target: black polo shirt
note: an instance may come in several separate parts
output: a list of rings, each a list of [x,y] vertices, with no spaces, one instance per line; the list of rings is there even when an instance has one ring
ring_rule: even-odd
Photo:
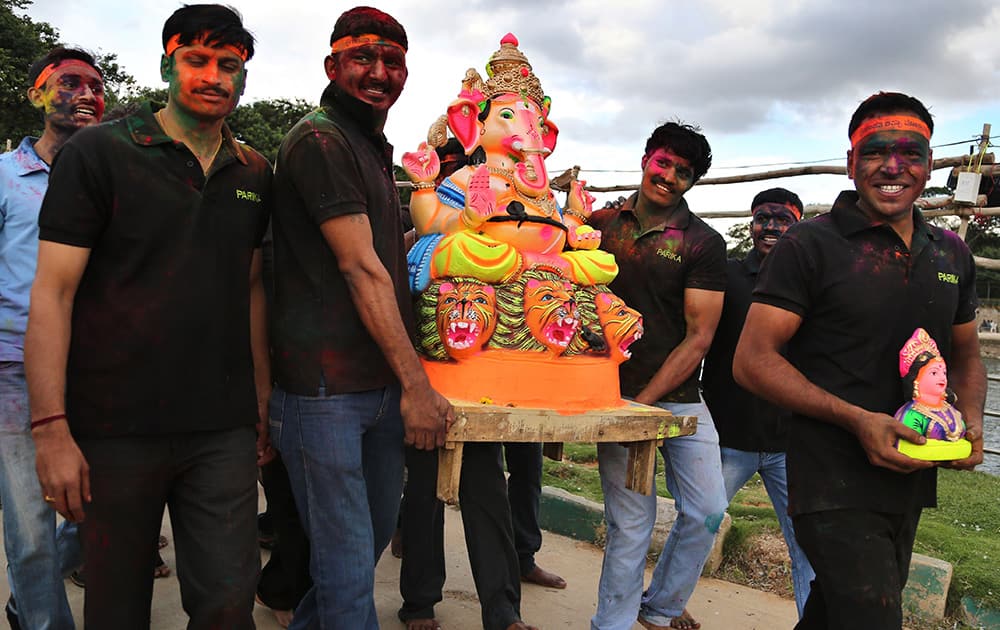
[[[274,379],[285,391],[315,397],[323,384],[327,394],[359,392],[379,388],[397,381],[381,350],[366,329],[354,305],[348,285],[319,226],[329,219],[350,214],[366,214],[371,224],[374,250],[393,279],[398,307],[411,338],[414,325],[408,286],[399,198],[394,183],[391,146],[376,128],[372,107],[346,94],[331,82],[322,95],[321,108],[305,116],[286,136],[279,150],[275,174],[276,201],[273,222],[275,276],[275,299],[271,335]]]
[[[783,452],[787,443],[786,427],[788,412],[752,394],[736,383],[732,373],[732,360],[750,305],[761,262],[760,254],[753,248],[743,260],[728,260],[726,268],[727,282],[721,318],[710,348],[705,358],[702,376],[703,395],[719,435],[720,446],[751,452]]]
[[[633,397],[646,386],[670,353],[685,338],[684,290],[688,288],[723,291],[725,287],[725,243],[721,235],[689,210],[686,200],[682,198],[677,206],[663,224],[643,232],[633,210],[638,197],[635,192],[620,209],[601,209],[594,212],[588,224],[602,232],[601,248],[613,254],[620,269],[617,278],[609,285],[612,291],[643,315],[644,333],[642,339],[631,346],[632,357],[620,365],[622,395]],[[663,402],[696,402],[700,399],[697,368],[682,385],[662,398]]]
[[[788,345],[788,359],[815,385],[867,410],[893,414],[905,401],[898,372],[898,352],[917,327],[924,327],[936,341],[947,363],[951,354],[951,326],[971,321],[976,314],[975,268],[970,250],[955,233],[928,225],[918,210],[914,209],[914,232],[909,250],[890,225],[873,223],[857,208],[857,192],[842,192],[829,213],[790,227],[765,258],[753,299],[802,316],[801,326]],[[787,462],[791,514],[797,514],[842,508],[853,508],[898,513],[936,504],[936,468],[904,475],[870,464],[855,436],[833,424],[795,414],[790,422]]]
[[[91,249],[75,298],[67,369],[66,404],[71,429],[77,437],[159,434],[222,429],[254,424],[257,416],[249,331],[249,273],[253,251],[260,245],[270,209],[271,169],[266,159],[234,141],[229,129],[207,177],[192,151],[164,134],[146,103],[136,114],[114,122],[81,130],[59,151],[40,213],[40,239]]]

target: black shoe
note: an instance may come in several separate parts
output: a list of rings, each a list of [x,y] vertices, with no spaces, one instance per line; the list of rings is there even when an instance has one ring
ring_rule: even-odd
[[[10,626],[11,630],[22,630],[19,621],[14,598],[11,595],[5,607],[5,611],[8,622]]]
[[[70,581],[77,586],[81,588],[85,588],[85,580],[83,572],[83,568],[81,568],[72,572],[69,577]]]

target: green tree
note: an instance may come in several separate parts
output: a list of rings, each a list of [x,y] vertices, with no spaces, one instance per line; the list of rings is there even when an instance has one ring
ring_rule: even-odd
[[[41,117],[26,99],[27,77],[30,64],[58,43],[58,32],[46,22],[36,22],[26,15],[19,13],[31,5],[31,0],[0,0],[0,141],[10,139],[15,146],[24,135],[40,135],[43,125]]]
[[[279,146],[284,136],[301,118],[314,109],[314,105],[302,99],[289,100],[285,99],[264,99],[245,105],[239,105],[226,120],[235,137],[263,154],[273,163],[276,159]]]
[[[750,230],[750,225],[748,221],[742,221],[729,228],[726,233],[726,240],[729,245],[727,256],[734,259],[743,259],[753,246]]]

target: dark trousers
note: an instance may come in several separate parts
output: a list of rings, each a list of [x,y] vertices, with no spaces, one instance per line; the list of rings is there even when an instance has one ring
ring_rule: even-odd
[[[92,502],[85,506],[86,517],[82,525],[86,582],[84,614],[86,628],[149,628],[153,586],[152,571],[164,506],[170,510],[182,604],[190,619],[189,630],[222,628],[253,629],[253,596],[259,570],[259,556],[256,545],[257,472],[254,429],[250,426],[223,431],[154,436],[81,439],[78,444],[89,464]]]
[[[519,443],[509,442],[504,444],[504,453],[508,472],[507,489],[513,527],[515,548],[518,555],[520,574],[526,575],[535,569],[534,555],[541,547],[542,537],[539,521],[539,505],[541,489],[542,463],[542,443]]]
[[[504,629],[520,619],[520,586],[518,561],[514,546],[510,510],[500,454],[500,445],[496,443],[464,443],[459,497],[469,559],[482,611],[483,626],[487,630]],[[400,591],[404,601],[398,616],[403,620],[433,618],[435,604],[441,601],[445,574],[443,542],[443,505],[436,497],[438,452],[408,448],[406,454],[408,473],[406,493],[402,506],[404,524],[402,531],[403,555],[400,578]]]
[[[806,514],[793,517],[796,538],[817,574],[796,630],[856,628],[900,629],[902,625],[902,591],[907,580],[914,539],[920,516],[920,509],[908,514],[887,514],[863,510],[843,509]]]
[[[257,595],[267,607],[277,610],[293,610],[312,585],[309,569],[310,555],[309,541],[300,520],[286,469],[280,455],[271,462],[261,468],[261,481],[267,501],[267,511],[272,521],[275,533],[275,543],[267,563],[263,568],[257,587]]]

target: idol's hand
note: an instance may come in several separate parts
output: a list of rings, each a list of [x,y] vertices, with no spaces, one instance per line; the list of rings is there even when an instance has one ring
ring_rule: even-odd
[[[496,192],[491,189],[489,171],[485,165],[481,165],[475,170],[470,178],[466,198],[466,205],[462,215],[462,221],[469,229],[476,229],[497,212]]]
[[[570,227],[568,233],[568,241],[571,248],[581,250],[592,250],[599,247],[601,240],[601,232],[593,229],[588,226],[585,225],[574,228]]]
[[[585,190],[586,180],[572,180],[568,201],[569,209],[581,215],[586,220],[591,216],[593,204],[595,197]]]
[[[428,146],[427,142],[422,142],[419,146],[417,152],[407,152],[403,154],[401,160],[404,170],[413,182],[434,182],[440,171],[440,160],[435,150]]]

